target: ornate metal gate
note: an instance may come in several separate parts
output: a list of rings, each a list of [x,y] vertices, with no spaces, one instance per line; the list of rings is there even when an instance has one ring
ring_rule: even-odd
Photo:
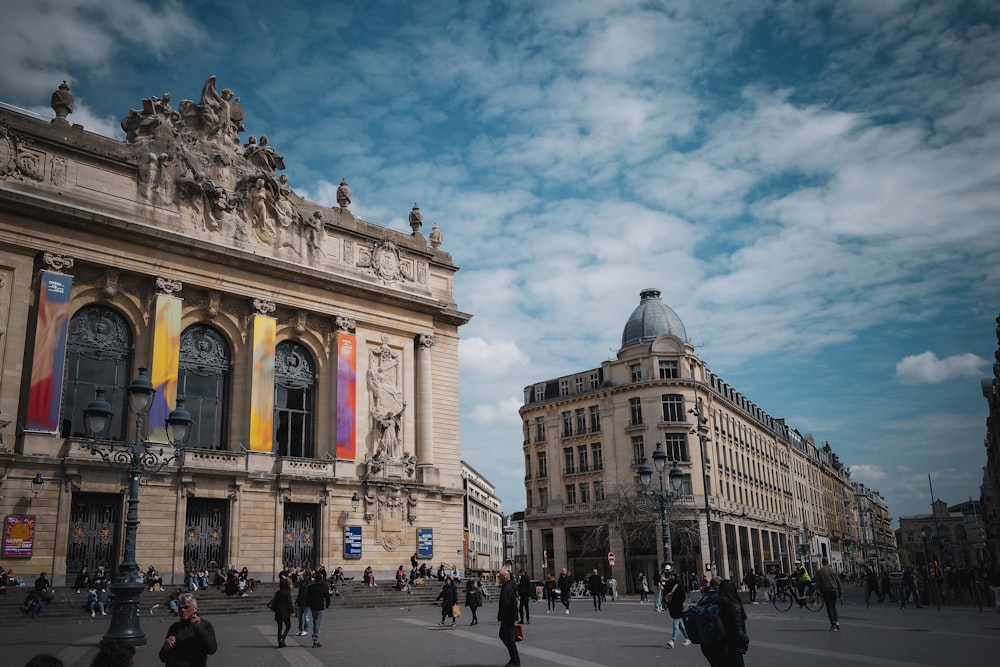
[[[70,522],[66,561],[66,570],[67,580],[71,583],[82,567],[86,566],[89,572],[94,572],[98,565],[104,565],[109,574],[117,571],[118,549],[120,532],[122,499],[120,495],[76,492],[72,497]]]
[[[318,513],[316,505],[287,503],[284,508],[284,523],[282,537],[282,562],[285,568],[298,567],[315,567],[316,541],[316,527],[318,523]]]
[[[186,570],[204,568],[211,573],[218,569],[226,567],[226,543],[229,508],[228,501],[222,500],[193,498],[188,500],[185,523],[184,552],[184,566]]]

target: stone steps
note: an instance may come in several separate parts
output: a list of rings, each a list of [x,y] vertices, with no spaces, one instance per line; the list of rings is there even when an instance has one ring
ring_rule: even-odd
[[[331,609],[433,605],[442,585],[438,582],[413,587],[413,594],[395,590],[392,585],[369,587],[360,583],[346,582],[339,587],[340,595],[331,596]],[[26,587],[9,587],[5,596],[0,596],[0,624],[10,628],[12,624],[38,622],[47,619],[90,621],[89,613],[84,608],[87,597],[85,592],[76,594],[74,589],[63,587],[53,589],[54,599],[44,607],[38,621],[33,621],[21,611],[21,606],[30,589]],[[277,589],[276,583],[260,583],[254,592],[243,596],[227,596],[220,591],[212,588],[195,592],[200,612],[207,617],[219,614],[235,614],[270,613],[266,606]],[[160,592],[143,592],[140,601],[140,609],[143,617],[172,618],[168,606],[170,587]]]

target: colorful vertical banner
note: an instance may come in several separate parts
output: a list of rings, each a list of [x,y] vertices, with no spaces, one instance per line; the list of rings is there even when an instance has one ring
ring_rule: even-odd
[[[175,404],[177,391],[181,327],[181,300],[173,296],[161,294],[156,297],[152,365],[151,363],[151,380],[156,391],[154,395],[147,422],[149,440],[167,444],[165,421]]]
[[[274,395],[275,391],[274,377],[276,337],[276,319],[256,314],[253,326],[253,349],[250,394],[250,451],[271,452],[273,448]]]
[[[33,541],[35,529],[35,517],[23,515],[7,515],[4,526],[2,557],[7,558],[30,558],[33,554]]]
[[[42,271],[39,294],[39,298],[26,425],[27,430],[55,433],[59,428],[62,388],[65,364],[65,354],[70,308],[72,276],[46,271]]]
[[[354,460],[356,455],[356,377],[356,336],[348,333],[337,333],[337,426],[336,459]]]

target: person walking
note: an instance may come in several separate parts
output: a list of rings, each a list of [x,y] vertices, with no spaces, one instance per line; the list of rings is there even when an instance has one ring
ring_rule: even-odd
[[[837,606],[838,600],[842,600],[842,592],[839,577],[830,565],[828,557],[822,557],[821,566],[817,572],[815,579],[817,587],[824,600],[832,631],[839,631],[838,613]]]
[[[870,606],[870,600],[873,594],[877,596],[879,595],[879,588],[878,575],[872,567],[871,565],[866,565],[864,573],[865,587],[866,592],[865,594],[866,606]],[[881,596],[878,602],[882,602]]]
[[[269,605],[274,614],[274,618],[277,624],[277,644],[278,648],[284,648],[286,645],[285,640],[290,630],[291,625],[290,621],[294,610],[294,604],[291,594],[291,580],[286,577],[282,577],[279,584],[279,588],[275,593]]]
[[[307,597],[308,588],[312,580],[312,572],[308,569],[303,571],[302,575],[297,584],[297,588],[296,605],[298,613],[298,636],[307,636],[310,634],[312,614],[308,604]]]
[[[560,594],[560,599],[565,609],[565,613],[569,614],[570,601],[571,595],[572,580],[566,568],[562,568],[560,576],[557,582],[557,586]]]
[[[209,621],[199,616],[197,600],[189,593],[183,593],[180,597],[178,606],[180,619],[169,627],[165,641],[159,651],[159,659],[168,667],[206,667],[208,655],[213,655],[217,650],[218,646],[213,626]]]
[[[435,600],[441,601],[441,620],[438,626],[444,626],[446,617],[452,617],[451,627],[455,626],[456,622],[454,614],[454,608],[458,603],[458,594],[452,576],[447,576],[441,591]]]
[[[745,667],[743,655],[747,652],[749,641],[746,631],[746,614],[735,583],[730,580],[722,580],[718,577],[713,577],[707,590],[700,604],[717,604],[725,630],[726,638],[720,641],[700,643],[702,653],[712,667]]]
[[[515,631],[515,626],[518,616],[518,592],[508,570],[500,570],[498,578],[501,588],[499,596],[499,601],[497,619],[500,624],[499,637],[501,641],[507,649],[509,654],[509,660],[504,667],[515,667],[520,665],[520,659],[516,644]]]
[[[588,579],[588,587],[592,597],[594,608],[595,610],[600,611],[604,592],[604,580],[598,573],[598,571],[595,567]]]
[[[673,648],[680,632],[684,637],[683,647],[691,644],[683,619],[684,603],[686,594],[675,570],[669,570],[664,591],[664,602],[672,620],[672,637],[667,643],[667,648]]]
[[[519,575],[517,583],[517,587],[519,599],[519,612],[520,622],[524,624],[530,624],[530,610],[529,603],[535,597],[534,592],[534,588],[528,575],[524,569],[520,569]]]
[[[312,648],[318,648],[322,646],[319,640],[324,613],[330,604],[331,597],[328,585],[322,572],[314,572],[313,581],[307,588],[306,599],[312,618]]]
[[[555,576],[550,573],[546,576],[545,583],[545,595],[547,602],[547,614],[556,610],[557,592],[557,584]]]
[[[757,582],[757,576],[753,569],[750,569],[744,577],[743,582],[749,593],[749,599],[752,604],[756,604]]]
[[[640,573],[638,577],[637,583],[640,595],[640,604],[645,604],[648,598],[649,588],[648,581],[644,573]]]
[[[471,609],[472,619],[470,626],[478,625],[479,621],[477,615],[478,608],[483,605],[483,591],[479,586],[479,582],[471,578],[469,587],[466,593],[466,605]]]

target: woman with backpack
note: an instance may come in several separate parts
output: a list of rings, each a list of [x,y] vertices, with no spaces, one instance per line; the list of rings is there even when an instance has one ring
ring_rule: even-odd
[[[703,637],[701,643],[702,653],[708,660],[711,667],[745,667],[743,656],[747,651],[749,644],[745,622],[747,617],[734,581],[713,577],[708,590],[698,606],[716,605],[725,631],[722,639],[707,641]]]

